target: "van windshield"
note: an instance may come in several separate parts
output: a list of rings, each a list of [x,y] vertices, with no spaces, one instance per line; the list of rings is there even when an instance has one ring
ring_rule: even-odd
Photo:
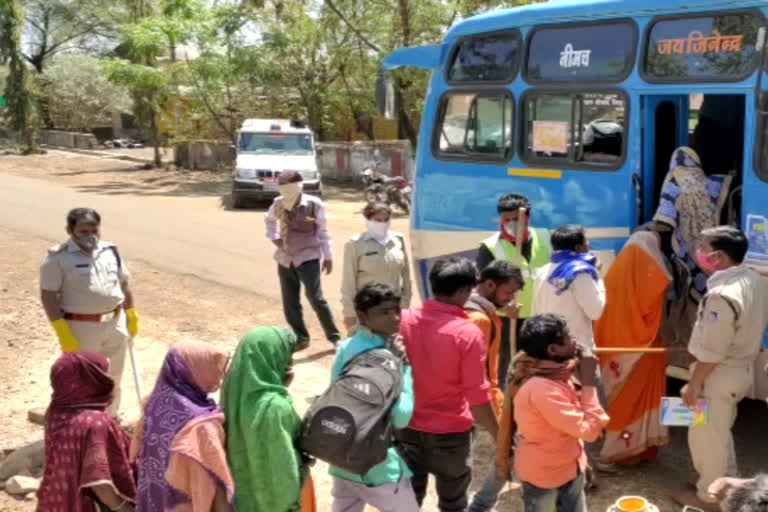
[[[262,133],[255,133],[241,132],[239,144],[239,152],[253,154],[275,154],[298,155],[312,155],[312,136],[307,134]]]

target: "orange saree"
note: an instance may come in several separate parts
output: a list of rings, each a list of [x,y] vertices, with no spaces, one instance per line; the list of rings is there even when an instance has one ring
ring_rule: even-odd
[[[659,411],[661,398],[665,392],[665,378],[666,356],[661,354],[621,353],[600,356],[603,382],[608,405],[607,412],[611,419],[607,427],[606,437],[600,456],[601,462],[625,464],[655,459],[658,447],[667,443],[667,428],[661,425]],[[609,269],[605,277],[607,300],[603,315],[595,324],[595,339],[597,347],[626,347],[639,348],[663,346],[659,333],[666,290],[672,280],[664,262],[657,233],[647,232],[634,233]]]

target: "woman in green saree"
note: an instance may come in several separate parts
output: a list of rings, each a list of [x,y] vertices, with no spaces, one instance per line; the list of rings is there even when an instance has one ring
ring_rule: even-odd
[[[313,511],[315,507],[313,491],[308,467],[297,448],[301,427],[301,420],[295,410],[287,388],[293,377],[292,356],[296,343],[295,335],[285,329],[274,327],[260,327],[252,330],[242,338],[233,358],[222,389],[221,404],[226,417],[227,457],[235,482],[234,509],[242,511],[265,511],[274,512]]]

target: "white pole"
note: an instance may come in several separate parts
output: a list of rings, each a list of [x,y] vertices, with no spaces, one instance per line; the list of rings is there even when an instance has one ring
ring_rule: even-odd
[[[135,388],[139,405],[139,410],[142,411],[142,401],[143,393],[141,373],[135,353],[133,337],[129,336],[128,343],[128,350],[131,362],[133,372]]]

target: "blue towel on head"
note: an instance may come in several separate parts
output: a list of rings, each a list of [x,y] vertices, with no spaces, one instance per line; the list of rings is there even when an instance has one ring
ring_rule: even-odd
[[[589,273],[596,282],[599,278],[599,274],[595,266],[598,257],[593,253],[581,253],[565,250],[553,252],[551,258],[552,263],[558,264],[547,281],[557,289],[557,295],[561,294],[567,290],[575,278],[580,274]]]

